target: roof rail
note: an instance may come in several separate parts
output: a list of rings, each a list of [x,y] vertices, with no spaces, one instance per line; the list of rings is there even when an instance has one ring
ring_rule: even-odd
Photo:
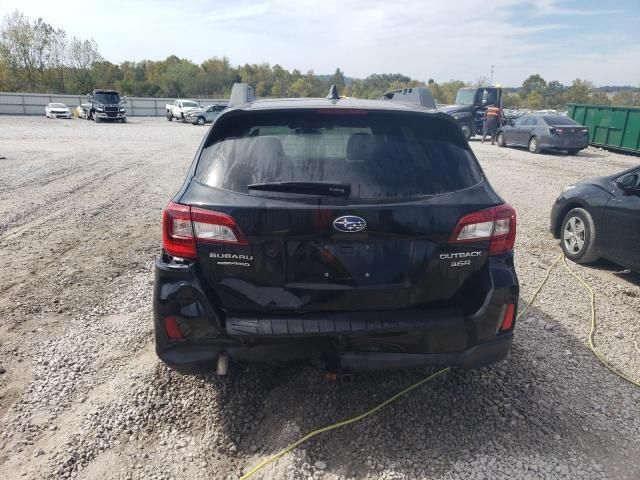
[[[254,88],[250,86],[246,83],[233,83],[232,89],[229,102],[229,106],[241,105],[255,101],[255,92]]]
[[[425,87],[413,87],[411,88],[401,89],[385,92],[381,100],[386,101],[393,101],[403,103],[417,104],[428,109],[436,109],[436,104],[430,91]]]

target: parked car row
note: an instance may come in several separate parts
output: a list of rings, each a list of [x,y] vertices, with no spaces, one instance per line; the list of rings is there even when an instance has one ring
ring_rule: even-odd
[[[124,106],[125,98],[122,102],[116,91],[96,91],[88,97],[90,103],[83,103],[75,108],[77,117],[98,122],[105,120],[115,120],[126,123],[126,112]],[[198,102],[191,100],[177,100],[172,104],[166,104],[166,116],[168,120],[178,119],[189,122],[195,125],[204,125],[213,122],[228,105],[222,104],[200,106]],[[45,115],[49,118],[73,118],[72,110],[63,103],[49,103],[45,108]]]

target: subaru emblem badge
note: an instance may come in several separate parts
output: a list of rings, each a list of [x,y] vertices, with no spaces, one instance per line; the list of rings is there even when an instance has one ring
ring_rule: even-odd
[[[362,231],[366,226],[366,221],[362,218],[358,216],[348,215],[339,217],[334,220],[333,225],[336,230],[341,232],[352,233]]]

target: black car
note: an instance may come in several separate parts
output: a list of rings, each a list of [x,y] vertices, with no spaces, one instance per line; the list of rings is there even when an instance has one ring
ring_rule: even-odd
[[[351,99],[268,99],[229,107],[219,115],[199,148],[183,186],[163,212],[163,250],[155,265],[154,307],[156,352],[165,363],[187,373],[217,368],[223,374],[229,359],[281,361],[304,358],[326,367],[349,370],[441,365],[475,368],[505,358],[511,346],[519,289],[512,252],[516,230],[516,212],[493,190],[452,116],[404,103]]]
[[[581,150],[588,146],[588,129],[567,116],[534,114],[525,114],[503,125],[498,132],[497,141],[498,145],[502,147],[510,145],[525,146],[531,153],[539,153],[544,150],[565,150],[571,155],[575,155]]]
[[[589,179],[567,187],[555,202],[551,214],[551,231],[555,237],[560,239],[562,248],[566,256],[577,263],[589,263],[603,257],[628,268],[640,272],[640,166],[614,175]]]

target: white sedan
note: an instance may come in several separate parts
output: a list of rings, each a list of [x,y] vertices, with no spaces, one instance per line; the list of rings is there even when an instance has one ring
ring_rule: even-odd
[[[72,116],[71,110],[63,103],[49,103],[45,108],[45,113],[46,117],[51,118],[71,118]]]

